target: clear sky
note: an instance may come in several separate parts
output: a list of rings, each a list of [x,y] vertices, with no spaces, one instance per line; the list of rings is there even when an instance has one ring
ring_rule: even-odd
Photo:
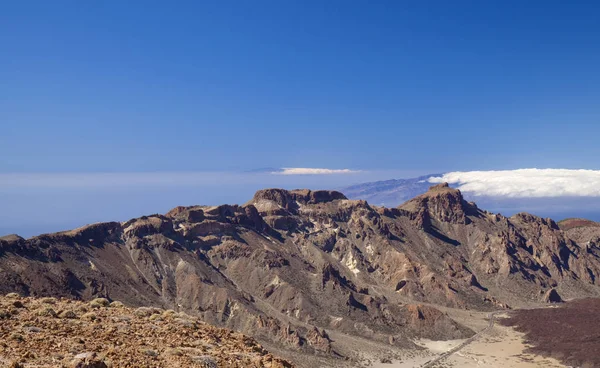
[[[264,1],[4,1],[0,7],[0,122],[1,126],[0,165],[1,172],[41,172],[195,170],[248,170],[263,167],[324,167],[366,169],[411,169],[438,170],[532,167],[598,168],[600,123],[600,2],[590,1]]]
[[[239,172],[264,168],[313,168],[348,169],[380,174],[344,179],[353,182],[456,170],[514,169],[527,167],[600,169],[600,1],[335,1],[104,1],[21,1],[0,3],[0,174],[28,173]],[[226,200],[239,202],[263,182],[236,187],[236,196],[224,196],[224,186],[214,184],[200,195],[192,188],[169,195],[140,191],[103,192],[50,188],[27,190],[15,184],[0,190],[0,204],[4,229],[22,222],[15,209],[26,215],[29,205],[46,209],[40,216],[53,223],[43,230],[94,220],[120,219],[156,208],[156,212],[175,205]],[[342,181],[278,182],[272,185],[303,186],[340,185]],[[90,216],[80,204],[107,207]],[[56,217],[51,212],[66,207]]]

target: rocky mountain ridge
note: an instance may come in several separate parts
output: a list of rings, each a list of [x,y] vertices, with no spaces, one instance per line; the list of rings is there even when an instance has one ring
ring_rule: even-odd
[[[132,306],[155,306],[184,311],[209,323],[247,333],[260,340],[281,348],[330,357],[349,356],[343,346],[330,337],[334,332],[402,346],[411,346],[411,337],[441,339],[469,337],[474,332],[456,323],[431,305],[488,310],[542,302],[547,291],[554,288],[563,298],[599,295],[597,279],[600,274],[600,248],[594,237],[585,232],[575,237],[552,221],[527,214],[519,214],[509,218],[484,211],[464,200],[460,191],[441,184],[395,208],[378,207],[361,200],[348,200],[341,192],[329,191],[267,189],[259,191],[244,205],[176,207],[164,215],[145,216],[122,223],[112,222],[89,225],[75,230],[23,239],[15,236],[0,238],[0,277],[6,281],[0,287],[0,293],[17,292],[23,295],[66,297],[86,300],[98,297],[121,301]]]

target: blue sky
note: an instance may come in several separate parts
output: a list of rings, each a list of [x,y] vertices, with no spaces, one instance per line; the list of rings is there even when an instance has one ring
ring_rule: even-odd
[[[252,169],[258,167],[334,167],[437,170],[530,167],[597,167],[600,101],[600,4],[593,2],[535,1],[376,1],[245,1],[135,2],[24,1],[3,3],[0,13],[0,71],[1,171],[127,171]]]
[[[237,172],[266,167],[314,167],[388,173],[392,177],[457,170],[480,170],[543,167],[599,169],[600,99],[600,3],[588,1],[289,1],[183,1],[174,3],[146,1],[5,1],[0,7],[0,173],[197,172]],[[28,207],[39,192],[25,192],[19,201],[5,190],[0,196]],[[181,201],[221,199],[224,193],[216,188],[200,197],[181,197]],[[147,195],[143,200],[127,206],[137,213],[146,209]],[[345,181],[385,178],[383,174],[366,175]],[[121,209],[96,217],[125,216]],[[321,178],[297,184],[320,185]],[[239,193],[250,191],[251,186],[240,186]]]

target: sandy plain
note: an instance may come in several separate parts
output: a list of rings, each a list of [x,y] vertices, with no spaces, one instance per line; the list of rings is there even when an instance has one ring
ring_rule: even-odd
[[[426,365],[429,361],[461,344],[464,340],[435,341],[423,339],[414,341],[425,350],[400,355],[401,359],[396,359],[384,363],[381,359],[372,365],[373,368],[416,368],[420,367],[443,368],[453,368],[457,367],[468,368],[496,367],[501,368],[560,368],[567,367],[555,359],[532,354],[525,351],[530,347],[525,342],[523,333],[517,331],[513,328],[495,323],[493,328],[482,333],[477,339],[445,359],[432,365]],[[481,321],[477,321],[482,315],[477,315],[472,320],[472,326],[482,326]]]

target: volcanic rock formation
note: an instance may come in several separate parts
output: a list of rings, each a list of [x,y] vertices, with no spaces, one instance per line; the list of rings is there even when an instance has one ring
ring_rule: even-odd
[[[348,200],[341,192],[329,191],[267,189],[260,191],[245,205],[176,207],[164,215],[150,215],[120,223],[112,222],[95,224],[69,231],[42,235],[28,239],[13,236],[0,238],[0,293],[17,292],[23,295],[64,297],[87,300],[99,297],[121,301],[130,306],[154,306],[184,311],[209,323],[243,332],[283,348],[330,356],[344,355],[329,336],[333,331],[400,345],[410,345],[411,337],[464,338],[474,333],[425,303],[454,307],[489,310],[540,302],[540,293],[554,287],[565,298],[599,295],[597,280],[600,273],[599,230],[579,231],[573,236],[551,220],[521,213],[509,218],[481,210],[464,199],[459,191],[442,184],[396,208],[377,207],[360,200]]]

